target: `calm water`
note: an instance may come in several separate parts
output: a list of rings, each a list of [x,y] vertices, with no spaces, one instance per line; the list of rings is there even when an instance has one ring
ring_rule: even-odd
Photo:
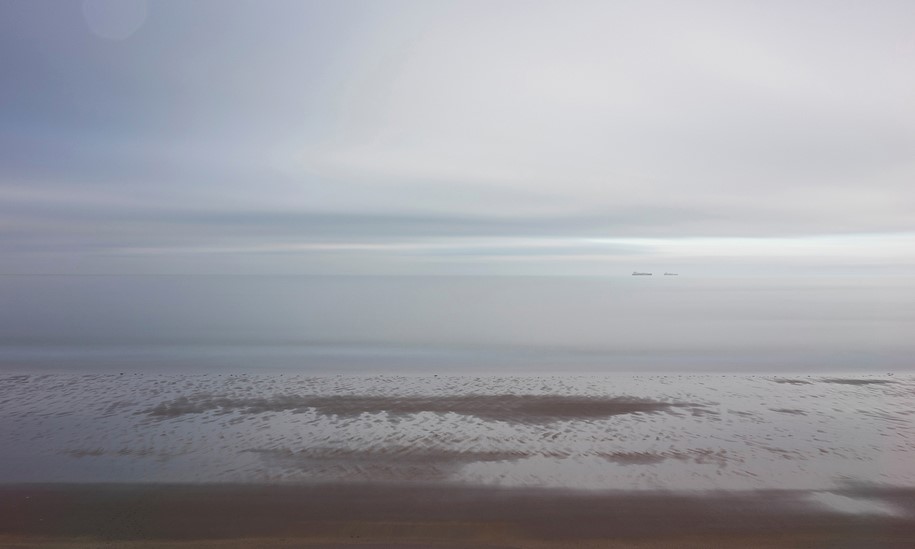
[[[0,278],[0,366],[5,371],[282,371],[304,373],[600,372],[643,371],[815,372],[911,370],[915,346],[915,280],[898,278],[694,279],[687,277],[548,278],[416,277],[178,277],[57,276]]]

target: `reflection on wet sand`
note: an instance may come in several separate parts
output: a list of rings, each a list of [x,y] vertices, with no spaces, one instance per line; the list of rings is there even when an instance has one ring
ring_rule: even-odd
[[[0,544],[25,548],[87,549],[100,540],[112,540],[125,549],[186,549],[203,541],[214,549],[238,549],[255,544],[264,547],[452,548],[501,549],[591,548],[636,545],[643,547],[776,547],[813,546],[910,547],[915,540],[915,400],[915,376],[783,377],[702,375],[668,376],[431,376],[313,377],[294,375],[78,375],[0,376]]]
[[[639,376],[408,376],[192,375],[136,374],[122,375],[0,376],[0,411],[8,421],[1,423],[0,482],[259,482],[282,483],[359,482],[425,482],[506,487],[649,490],[737,490],[782,489],[835,490],[853,482],[915,487],[915,470],[909,465],[915,448],[915,379],[911,376],[765,376],[729,375]]]

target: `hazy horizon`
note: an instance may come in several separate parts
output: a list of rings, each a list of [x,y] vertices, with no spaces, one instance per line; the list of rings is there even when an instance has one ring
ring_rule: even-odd
[[[387,372],[435,374],[621,372],[769,372],[824,373],[844,371],[878,372],[911,370],[915,348],[909,335],[915,322],[915,287],[909,279],[835,278],[748,278],[628,277],[430,277],[92,276],[0,277],[0,338],[0,361],[8,371],[117,371],[276,372],[366,374]]]

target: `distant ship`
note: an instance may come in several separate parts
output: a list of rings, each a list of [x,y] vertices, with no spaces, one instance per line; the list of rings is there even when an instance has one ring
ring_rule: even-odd
[[[640,272],[634,271],[632,274],[632,276],[652,276],[652,273],[644,272]]]
[[[674,273],[666,272],[665,271],[664,276],[678,276],[678,273]]]

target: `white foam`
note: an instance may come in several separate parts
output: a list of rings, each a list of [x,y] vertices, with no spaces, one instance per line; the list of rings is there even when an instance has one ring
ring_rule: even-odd
[[[887,503],[876,501],[870,499],[854,498],[830,492],[815,492],[809,495],[811,500],[836,512],[848,514],[899,516],[903,514],[901,510]]]

